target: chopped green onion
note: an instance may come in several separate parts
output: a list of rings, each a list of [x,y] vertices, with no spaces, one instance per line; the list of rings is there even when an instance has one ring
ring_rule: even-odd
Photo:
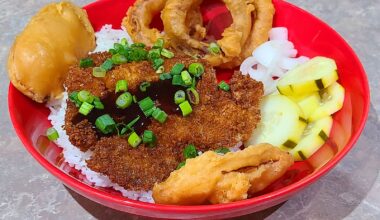
[[[129,129],[125,127],[124,126],[120,132],[119,136],[122,135],[124,135],[128,130]]]
[[[95,109],[103,110],[104,109],[104,105],[103,104],[98,97],[94,97],[93,106],[94,104]]]
[[[114,48],[117,52],[118,53],[122,52],[124,50],[124,46],[122,44],[118,43],[114,43]]]
[[[158,70],[158,68],[162,66],[164,64],[164,60],[161,58],[156,58],[158,59],[154,59],[153,62],[153,66],[154,70]]]
[[[139,119],[140,121],[140,116],[137,117],[126,125],[127,128],[132,129],[132,127],[136,124]]]
[[[183,90],[179,90],[175,93],[174,98],[175,105],[176,103],[177,105],[180,104],[186,100],[186,95],[184,91]]]
[[[147,97],[142,100],[138,102],[140,108],[144,113],[154,107],[154,103],[150,97]]]
[[[157,74],[160,74],[164,72],[164,66],[160,66],[156,71]],[[169,75],[170,75],[170,74],[169,73]]]
[[[213,54],[220,54],[221,51],[219,45],[217,43],[213,42],[211,43],[210,44],[208,48],[208,51]]]
[[[158,108],[157,108],[153,111],[152,116],[155,120],[156,120],[161,123],[164,123],[166,120],[168,116],[167,115],[165,112]]]
[[[113,62],[112,60],[108,58],[104,63],[103,61],[103,63],[100,67],[107,71],[111,70],[113,67]]]
[[[187,116],[192,113],[192,108],[189,102],[187,101],[185,101],[180,104],[179,105],[179,106],[181,110],[182,114],[184,117]]]
[[[163,48],[164,44],[164,39],[160,38],[158,38],[155,43],[154,42],[153,48]]]
[[[188,98],[189,99],[191,103],[196,105],[199,104],[199,93],[193,88],[188,88],[186,91]]]
[[[91,112],[94,107],[94,106],[86,102],[83,102],[79,109],[79,113],[81,113],[81,114],[86,116]]]
[[[223,147],[221,148],[219,148],[215,150],[215,152],[221,154],[225,154],[231,151],[227,148]]]
[[[180,63],[176,63],[172,68],[170,72],[172,75],[180,75],[185,66],[184,64]]]
[[[173,85],[181,86],[185,84],[184,83],[182,79],[181,75],[173,75],[172,84]]]
[[[182,71],[181,74],[182,82],[183,80],[184,84],[188,86],[192,84],[192,79],[188,71]]]
[[[162,49],[161,54],[163,56],[169,59],[174,57],[174,53],[166,49]]]
[[[219,88],[225,91],[229,91],[230,90],[230,86],[224,81],[221,81],[218,86]]]
[[[196,149],[194,145],[193,144],[189,144],[189,145],[185,147],[183,154],[186,159],[194,158],[198,156],[197,150]]]
[[[93,73],[93,76],[98,78],[105,77],[106,73],[106,70],[100,67],[94,67],[93,70],[92,75]]]
[[[160,49],[151,49],[148,53],[148,58],[151,60],[157,59],[161,57],[160,55],[161,51]]]
[[[114,131],[114,128],[116,124],[115,122],[110,115],[106,114],[97,118],[95,122],[95,126],[104,134],[108,134]]]
[[[148,56],[148,52],[144,49],[142,48],[138,48],[138,47],[136,48],[132,48],[127,51],[125,56],[127,57],[129,61],[139,61],[146,60]]]
[[[94,66],[94,62],[93,62],[92,58],[83,58],[85,59],[81,59],[79,65],[81,68],[86,68]]]
[[[141,140],[140,136],[138,136],[136,132],[133,132],[128,138],[128,143],[134,148],[135,148],[140,144],[142,140]]]
[[[152,108],[146,111],[144,111],[144,115],[147,117],[150,117],[157,108],[155,107]]]
[[[177,170],[181,169],[184,165],[185,167],[186,162],[185,161],[181,161],[183,162],[179,163],[176,169]]]
[[[165,80],[173,78],[172,77],[172,75],[167,73],[162,73],[164,74],[160,74],[160,78],[159,76],[160,80]]]
[[[142,48],[142,49],[146,47],[147,46],[143,43],[133,43],[133,45],[132,43],[130,47],[135,48]]]
[[[150,87],[151,83],[150,85],[150,82],[144,82],[140,84],[139,88],[141,92],[146,92],[147,88]]]
[[[59,135],[57,131],[54,127],[51,127],[46,130],[46,135],[50,141],[54,141],[58,139],[59,137]]]
[[[133,102],[136,103],[137,103],[138,100],[136,96],[134,94],[133,96],[132,99],[133,97]]]
[[[78,99],[78,93],[80,92],[75,91],[69,94],[69,98],[76,106],[77,107],[81,107],[79,106],[83,103]]]
[[[113,49],[109,49],[109,53],[111,53],[113,55],[117,53],[117,51],[116,50],[112,48]]]
[[[114,54],[111,59],[112,59],[113,64],[115,64],[119,65],[125,63],[129,62],[128,61],[128,60],[124,55],[118,54]]]
[[[157,140],[155,135],[154,134],[151,130],[145,130],[143,134],[143,142],[144,144],[148,144],[149,147],[153,147],[156,141]]]
[[[203,65],[200,63],[193,63],[189,65],[188,71],[193,75],[197,77],[199,77],[203,74],[205,70]]]
[[[122,38],[120,42],[121,45],[125,47],[128,46],[128,42],[126,38]]]
[[[82,102],[86,102],[91,104],[94,100],[94,96],[88,91],[84,90],[81,90],[77,95],[78,100]]]
[[[126,80],[119,80],[118,82],[117,80],[116,86],[115,93],[122,92],[126,92],[128,89],[128,84]]]
[[[116,103],[117,107],[121,109],[124,109],[128,107],[132,104],[133,99],[131,93],[127,92],[126,92],[122,94],[117,98]]]

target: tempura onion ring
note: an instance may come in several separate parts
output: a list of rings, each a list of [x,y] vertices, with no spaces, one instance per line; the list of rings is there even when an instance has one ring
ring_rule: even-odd
[[[161,12],[164,8],[167,0],[137,0],[134,5],[129,8],[127,15],[123,20],[122,24],[127,30],[134,42],[140,42],[150,46],[159,38],[163,38],[166,36],[156,28],[151,28],[150,25],[155,15]],[[201,13],[199,7],[191,10],[186,18],[185,22],[186,26],[186,33],[190,34],[196,39],[203,39],[206,34],[206,30],[203,26],[203,21]]]
[[[203,57],[207,60],[214,66],[218,66],[231,60],[235,57],[240,56],[241,50],[249,35],[252,25],[252,18],[251,13],[255,9],[251,0],[223,0],[226,6],[231,13],[234,22],[227,28],[226,28],[222,34],[222,39],[218,40],[217,42],[224,54],[210,54]],[[209,44],[195,39],[186,33],[185,19],[189,11],[194,8],[198,8],[202,2],[202,0],[185,1],[187,2],[175,0],[168,0],[164,9],[161,15],[164,25],[165,32],[171,41],[171,45],[175,48],[180,47],[194,48],[199,50],[204,51]]]

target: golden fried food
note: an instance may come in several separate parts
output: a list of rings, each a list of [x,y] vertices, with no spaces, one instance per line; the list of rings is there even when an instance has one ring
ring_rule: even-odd
[[[127,30],[130,35],[135,42],[140,42],[150,46],[159,38],[164,38],[165,35],[155,28],[151,28],[150,25],[155,15],[163,10],[167,1],[168,0],[137,0],[133,6],[128,9],[127,16],[123,20],[122,24]],[[206,33],[205,27],[204,29],[203,25],[203,21],[201,13],[199,7],[190,11],[184,22],[186,25],[185,32],[192,35],[195,38],[199,39],[203,39]]]
[[[211,151],[206,152],[196,158],[186,160],[186,165],[180,169],[172,172],[167,180],[161,183],[156,183],[153,189],[153,197],[156,203],[164,204],[183,205],[197,205],[211,203],[225,203],[245,199],[252,193],[262,190],[267,186],[283,175],[286,171],[294,162],[292,156],[269,144],[261,144],[256,146],[250,146],[242,151],[232,153],[228,153],[223,156]]]
[[[214,66],[218,66],[231,60],[240,55],[242,47],[245,43],[250,33],[251,27],[251,12],[253,11],[254,7],[251,1],[241,0],[223,0],[227,7],[231,13],[234,22],[227,28],[226,28],[222,34],[222,39],[216,41],[222,50],[222,54],[207,54],[204,58]],[[192,37],[187,33],[187,29],[185,19],[189,11],[198,7],[203,2],[200,0],[188,1],[184,2],[176,0],[168,0],[161,16],[164,24],[165,33],[169,36],[171,46],[178,49],[179,48],[188,51],[193,51],[188,53],[200,53],[192,50],[194,48],[198,50],[203,51],[207,48],[209,44]]]
[[[30,98],[37,102],[41,103],[50,98],[54,99],[60,97],[63,91],[63,81],[66,77],[69,66],[75,64],[81,58],[86,55],[95,48],[95,40],[94,31],[88,19],[86,12],[73,4],[68,2],[60,2],[47,5],[33,17],[22,33],[17,37],[10,52],[8,60],[8,71],[11,82],[17,89]]]
[[[271,30],[273,23],[273,18],[275,13],[275,9],[272,0],[254,0],[253,3],[255,7],[254,15],[254,19],[253,26],[247,41],[243,47],[243,50],[241,56],[242,60],[246,59],[247,57],[251,56],[252,52],[260,45],[268,40],[269,36],[269,31]]]

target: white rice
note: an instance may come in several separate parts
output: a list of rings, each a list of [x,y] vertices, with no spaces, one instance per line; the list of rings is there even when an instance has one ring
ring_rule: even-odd
[[[122,30],[118,29],[112,29],[112,25],[107,24],[102,27],[100,31],[95,33],[97,46],[93,52],[93,53],[107,51],[114,46],[114,43],[117,43],[121,41],[121,39],[126,38],[129,44],[133,43],[132,39],[124,28],[122,26]]]

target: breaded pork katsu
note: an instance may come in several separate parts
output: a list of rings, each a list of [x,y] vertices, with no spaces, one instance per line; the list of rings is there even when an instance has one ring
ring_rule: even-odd
[[[237,72],[233,76],[229,83],[230,93],[219,89],[214,70],[206,62],[202,63],[205,67],[205,71],[196,86],[199,96],[199,103],[193,107],[193,113],[185,118],[176,113],[176,109],[171,110],[164,101],[165,95],[170,94],[171,87],[159,79],[159,75],[147,61],[123,64],[108,72],[106,77],[102,78],[93,77],[92,72],[86,69],[75,67],[70,69],[65,85],[69,93],[74,91],[86,89],[100,98],[105,105],[111,100],[115,93],[115,85],[118,80],[126,79],[128,83],[128,90],[140,100],[144,98],[144,94],[138,91],[139,85],[143,82],[149,82],[153,89],[157,83],[164,92],[151,96],[157,106],[165,110],[168,114],[167,122],[163,123],[142,117],[136,128],[136,132],[143,132],[142,128],[151,130],[157,138],[157,143],[154,148],[142,145],[137,148],[130,147],[126,137],[118,135],[104,135],[97,132],[91,119],[91,114],[87,117],[82,117],[74,103],[68,101],[65,126],[71,142],[83,151],[92,150],[94,155],[87,162],[89,167],[93,170],[106,175],[114,182],[126,188],[136,190],[150,190],[156,182],[163,182],[183,159],[183,150],[189,144],[195,145],[199,151],[213,150],[222,147],[232,147],[239,143],[246,141],[250,136],[260,119],[259,103],[263,94],[263,88],[262,84]],[[174,58],[165,60],[164,69],[170,70],[177,63],[181,63],[187,66],[194,62],[203,62],[192,58],[178,56]],[[128,117],[128,107],[124,112],[116,111],[107,111],[117,122],[134,120]],[[95,65],[99,65],[111,56],[107,53],[92,54]],[[132,104],[129,111],[137,111]]]

